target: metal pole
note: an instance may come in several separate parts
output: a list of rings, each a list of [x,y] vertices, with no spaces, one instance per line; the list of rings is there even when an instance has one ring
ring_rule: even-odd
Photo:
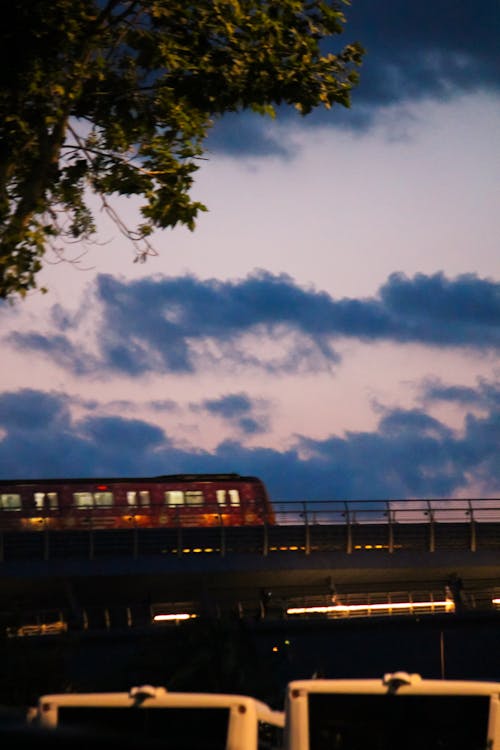
[[[393,553],[394,549],[394,531],[393,526],[392,511],[390,506],[390,502],[388,500],[387,505],[388,529],[388,549],[389,553]]]
[[[304,510],[303,516],[304,514],[305,534],[305,555],[309,555],[311,550],[310,535],[310,529],[307,510],[307,504],[304,500],[303,504]]]
[[[182,529],[180,521],[179,509],[176,505],[175,515],[176,513],[177,531],[177,556],[180,557],[182,556],[182,542],[183,544],[182,535]]]
[[[429,519],[429,551],[434,553],[435,549],[435,537],[434,516],[432,506],[429,499],[427,502]]]
[[[477,545],[476,524],[473,507],[470,499],[468,499],[469,514],[470,520],[470,550],[474,552],[477,550]]]
[[[226,540],[225,529],[223,521],[223,516],[219,512],[218,517],[219,517],[220,531],[220,544],[221,556],[226,556]]]
[[[441,679],[445,680],[445,662],[444,639],[444,634],[442,630],[440,632],[440,665]]]
[[[352,554],[352,533],[349,507],[347,501],[343,501],[346,509],[345,513],[346,519],[346,530],[347,534],[346,549],[347,554]]]
[[[138,558],[139,551],[138,534],[138,530],[134,520],[133,535],[133,558],[136,559]]]

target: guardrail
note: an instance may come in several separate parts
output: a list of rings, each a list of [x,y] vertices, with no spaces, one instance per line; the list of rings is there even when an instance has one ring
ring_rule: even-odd
[[[331,511],[308,510],[288,514],[283,510],[277,510],[278,523],[255,526],[211,526],[207,527],[185,526],[153,528],[105,529],[100,528],[70,531],[54,531],[41,527],[32,532],[4,532],[0,534],[0,561],[30,560],[85,559],[112,557],[125,557],[140,558],[150,556],[223,555],[242,554],[268,555],[285,554],[307,555],[336,552],[350,555],[410,552],[461,551],[500,550],[500,518],[489,520],[475,510],[469,516],[463,515],[458,520],[450,514],[442,521],[432,509],[422,522],[407,515],[404,522],[379,510],[379,515],[366,517],[367,511],[359,509],[355,516],[350,510],[332,520]]]
[[[379,523],[383,524],[400,523],[423,523],[444,522],[442,523],[500,522],[500,499],[463,499],[409,499],[399,500],[393,499],[384,501],[370,500],[324,501],[276,501],[272,503],[276,518],[276,523],[281,525],[294,524],[301,518],[304,523],[317,524],[348,524]]]
[[[455,614],[457,610],[451,593],[444,587],[440,589],[363,592],[334,594],[329,590],[314,594],[304,590],[277,590],[265,604],[256,597],[241,598],[241,592],[237,592],[229,599],[226,592],[223,602],[214,601],[210,614],[198,600],[158,602],[150,605],[134,602],[118,604],[83,606],[78,616],[66,606],[56,610],[0,612],[0,633],[3,629],[8,638],[62,635],[73,629],[97,631],[151,627],[158,629],[174,627],[189,619],[208,616],[232,621],[236,618],[250,622],[262,620],[346,620],[362,618],[383,618],[398,616]],[[463,594],[462,612],[500,612],[500,587],[470,582]]]

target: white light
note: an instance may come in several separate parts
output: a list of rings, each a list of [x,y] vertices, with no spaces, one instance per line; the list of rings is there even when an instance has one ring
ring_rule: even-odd
[[[162,621],[166,621],[185,620],[197,617],[193,614],[183,613],[175,613],[173,614],[158,614],[153,617],[153,621],[157,622]]]
[[[494,598],[492,599],[492,603],[495,605],[500,605],[500,597],[498,598]]]
[[[367,611],[393,610],[425,608],[433,608],[440,607],[446,609],[454,609],[454,603],[448,600],[440,601],[408,602],[365,604],[349,605],[337,605],[309,607],[291,608],[287,609],[287,614],[330,613],[336,612],[343,613]]]

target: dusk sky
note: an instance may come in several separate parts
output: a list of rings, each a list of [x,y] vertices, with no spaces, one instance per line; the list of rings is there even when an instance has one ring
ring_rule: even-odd
[[[99,246],[72,246],[67,253],[78,261],[58,264],[49,256],[40,280],[49,290],[12,303],[0,302],[2,365],[0,372],[0,478],[148,476],[186,472],[235,472],[262,477],[273,499],[374,499],[500,497],[500,53],[500,6],[497,1],[436,0],[428,4],[403,0],[352,0],[344,35],[331,40],[332,50],[357,40],[367,49],[359,87],[353,91],[350,111],[336,106],[304,117],[280,109],[276,121],[247,113],[225,117],[213,127],[192,196],[208,206],[193,233],[182,228],[156,233],[153,240],[158,256],[133,264],[134,250],[105,217],[100,218]],[[137,213],[137,203],[117,200],[116,208],[126,221]]]

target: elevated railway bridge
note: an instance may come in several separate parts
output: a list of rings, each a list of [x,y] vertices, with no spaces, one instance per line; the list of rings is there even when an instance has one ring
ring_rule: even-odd
[[[3,531],[0,536],[0,565],[1,625],[11,634],[55,632],[79,621],[81,627],[136,627],[206,614],[213,616],[344,619],[379,615],[451,613],[459,609],[492,611],[500,607],[500,500],[469,499],[465,500],[310,502],[273,502],[274,518],[259,525],[226,526],[221,515],[205,527],[179,517],[177,524],[162,528],[144,528],[131,522],[129,528],[108,528],[102,512],[96,525],[92,512],[82,513],[79,529],[51,530],[42,515],[31,522],[28,531]]]
[[[26,530],[3,530],[0,540],[0,702],[30,705],[39,695],[51,692],[125,690],[136,684],[164,685],[173,690],[228,692],[252,695],[279,707],[287,682],[320,674],[330,677],[373,677],[402,669],[432,678],[500,679],[499,623],[500,619],[500,501],[480,500],[391,503],[273,503],[273,517],[255,525],[226,525],[223,515],[211,518],[208,526],[179,517],[176,524],[148,529],[131,520],[129,528],[113,528],[117,518],[81,509],[77,528],[53,529],[42,514],[29,519]]]

